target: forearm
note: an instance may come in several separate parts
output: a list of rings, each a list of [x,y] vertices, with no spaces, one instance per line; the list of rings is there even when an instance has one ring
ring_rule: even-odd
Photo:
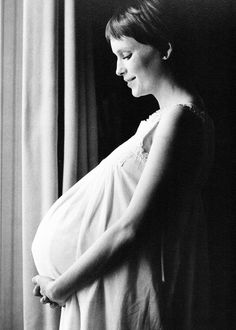
[[[140,179],[138,183],[128,207],[121,218],[105,232],[101,236],[67,271],[54,281],[52,288],[50,297],[68,298],[70,295],[84,287],[87,283],[92,281],[101,276],[106,268],[119,252],[135,239],[136,234],[139,230],[142,223],[148,219],[145,215],[155,199],[155,210],[159,209],[157,203],[161,203],[162,198],[156,196],[163,196],[175,179],[180,177],[185,179],[181,181],[181,189],[188,190],[192,185],[193,178],[199,173],[199,162],[193,162],[197,153],[199,159],[201,159],[201,145],[195,141],[200,141],[203,135],[201,129],[198,128],[199,121],[195,122],[195,117],[189,116],[185,111],[183,106],[177,109],[174,109],[163,115],[153,140],[148,159]],[[181,158],[175,150],[183,150]],[[179,187],[175,187],[176,194]],[[191,129],[197,125],[197,128]]]
[[[55,280],[52,290],[51,296],[55,298],[55,300],[63,298],[66,299],[74,293],[79,290],[88,283],[99,277],[117,252],[118,252],[123,248],[127,247],[134,237],[134,233],[131,228],[131,226],[124,226],[122,221],[118,221],[118,223],[110,228],[105,232],[102,235],[68,270]]]

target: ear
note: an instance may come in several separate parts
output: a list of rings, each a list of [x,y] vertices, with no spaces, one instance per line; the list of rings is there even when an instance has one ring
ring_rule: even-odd
[[[167,60],[170,56],[172,52],[173,49],[171,44],[172,43],[168,42],[168,47],[166,51],[166,53],[162,58],[163,60]]]

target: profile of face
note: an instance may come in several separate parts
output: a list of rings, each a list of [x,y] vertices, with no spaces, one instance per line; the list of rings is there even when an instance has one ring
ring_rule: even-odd
[[[165,71],[162,58],[159,51],[155,48],[149,45],[144,44],[140,43],[133,38],[126,36],[119,39],[111,38],[110,41],[112,51],[117,57],[116,75],[122,76],[124,80],[132,91],[132,96],[138,97],[150,94],[155,95],[158,88],[159,83],[162,78]]]

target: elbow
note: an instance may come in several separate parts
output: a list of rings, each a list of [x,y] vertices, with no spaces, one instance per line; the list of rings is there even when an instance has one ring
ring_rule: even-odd
[[[126,230],[126,234],[127,240],[128,243],[132,243],[135,239],[136,235],[136,231],[134,227],[133,226],[129,226]]]
[[[142,226],[145,214],[145,212],[135,212],[131,211],[133,212],[126,212],[126,213],[121,221],[119,226],[120,228],[121,237],[123,238],[123,242],[128,244],[131,243],[136,240],[136,239],[140,234],[140,229],[144,226]]]

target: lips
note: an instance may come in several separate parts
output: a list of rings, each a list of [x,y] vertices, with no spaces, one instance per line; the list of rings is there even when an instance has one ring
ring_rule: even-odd
[[[132,80],[133,82],[136,78],[135,77],[133,78],[124,80],[126,81],[128,86],[132,83]]]
[[[134,80],[135,78],[134,76],[133,78],[127,79],[124,80],[128,83],[129,83],[129,82]]]

